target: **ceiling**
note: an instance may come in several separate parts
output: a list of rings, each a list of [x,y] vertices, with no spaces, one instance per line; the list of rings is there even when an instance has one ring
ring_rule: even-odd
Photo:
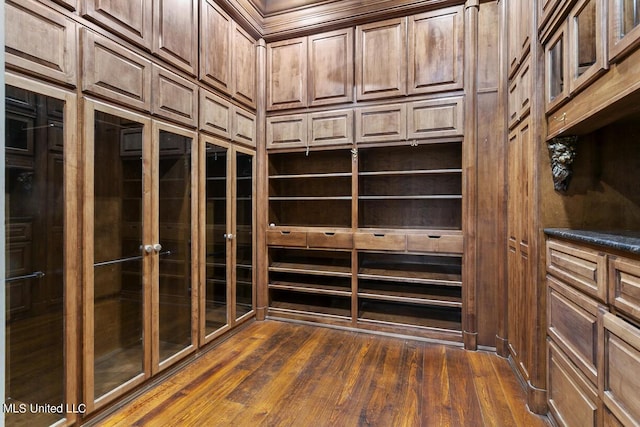
[[[337,0],[250,0],[262,13],[265,16],[301,8],[312,5],[323,3],[335,2]]]

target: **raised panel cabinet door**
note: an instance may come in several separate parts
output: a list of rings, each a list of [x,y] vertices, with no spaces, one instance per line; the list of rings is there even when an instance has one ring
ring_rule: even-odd
[[[309,106],[349,102],[353,100],[353,27],[341,30],[310,36],[308,40],[309,46]]]
[[[84,0],[82,12],[85,17],[145,48],[150,50],[152,46],[152,0],[134,0],[130,1],[114,0]]]
[[[426,93],[440,91],[462,89],[463,85],[464,18],[462,7],[453,7],[409,17],[408,80],[408,90],[410,94]]]
[[[539,17],[538,28],[542,28],[551,16],[552,13],[558,4],[560,0],[537,0],[538,8],[538,15]]]
[[[356,109],[355,120],[356,124],[355,137],[357,143],[380,142],[401,141],[406,139],[407,127],[406,119],[407,113],[407,108],[406,104],[393,104],[389,105],[371,107]]]
[[[17,68],[68,84],[75,85],[77,81],[76,68],[77,47],[76,26],[73,21],[36,2],[24,0],[6,1],[5,12],[5,57],[7,68]]]
[[[508,40],[507,51],[508,56],[507,58],[509,70],[509,77],[515,72],[520,60],[520,44],[519,46],[520,32],[519,27],[521,0],[510,0],[506,3],[507,11],[507,36]]]
[[[232,126],[232,140],[249,146],[255,148],[256,144],[256,115],[238,107],[233,107]]]
[[[199,128],[202,130],[226,139],[231,139],[232,113],[232,106],[230,102],[211,92],[200,88],[200,103]]]
[[[232,34],[233,20],[212,0],[201,0],[200,30],[200,54],[199,79],[204,82],[230,95],[232,94],[232,63],[231,59],[232,49]]]
[[[309,115],[308,132],[308,140],[310,146],[353,144],[353,110],[339,110],[337,111],[312,113]]]
[[[256,74],[257,60],[256,41],[238,25],[234,22],[232,26],[232,67],[233,89],[231,94],[233,98],[252,108],[256,108]]]
[[[305,37],[267,44],[267,109],[274,110],[307,106],[307,39]]]
[[[190,74],[195,75],[198,62],[198,0],[154,0],[153,14],[154,18],[153,33],[153,53]]]
[[[83,54],[82,59],[83,63],[82,90],[141,110],[150,111],[151,103],[151,62],[116,43],[83,28],[81,34],[81,42]]]
[[[457,136],[463,136],[464,124],[463,97],[453,97],[449,98],[414,102],[409,105],[409,110],[407,120],[408,133],[406,138],[411,139],[431,138]]]
[[[307,120],[308,118],[306,114],[296,114],[292,115],[271,117],[267,117],[266,128],[267,135],[266,138],[266,145],[268,149],[279,148],[296,148],[308,146],[307,131]]]
[[[197,111],[198,105],[198,88],[196,84],[154,64],[152,70],[152,106],[151,113],[189,126],[195,127],[198,119]]]
[[[398,18],[364,25],[356,27],[356,80],[357,100],[363,100],[406,95],[407,53],[406,18]]]

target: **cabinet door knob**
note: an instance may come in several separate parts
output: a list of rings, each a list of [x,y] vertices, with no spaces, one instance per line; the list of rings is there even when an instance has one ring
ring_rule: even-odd
[[[153,252],[154,248],[152,245],[145,245],[144,247],[144,251],[149,254]]]
[[[160,252],[162,249],[162,245],[158,243],[157,243],[153,245],[153,250],[156,252]]]
[[[226,234],[226,232],[223,236],[224,238],[228,240],[232,240],[234,236],[232,235],[234,234]]]

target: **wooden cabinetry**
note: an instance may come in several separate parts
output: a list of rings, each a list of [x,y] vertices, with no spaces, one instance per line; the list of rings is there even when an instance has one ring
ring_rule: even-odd
[[[305,37],[267,44],[267,110],[273,110],[349,102],[353,99],[353,28],[346,29]]]
[[[569,94],[568,72],[569,68],[569,48],[567,24],[565,22],[544,46],[545,52],[545,80],[546,84],[545,97],[547,111],[552,110],[566,99]]]
[[[240,143],[254,148],[256,144],[256,118],[255,114],[240,107],[217,95],[200,87],[200,104],[199,127],[202,130],[225,139]]]
[[[635,373],[640,366],[640,318],[634,306],[637,301],[637,280],[640,269],[640,261],[631,255],[627,256],[611,248],[590,245],[550,237],[547,241],[548,331],[548,383],[550,412],[556,422],[565,425],[636,425],[640,419],[640,405],[637,392],[640,388],[640,381]]]
[[[315,35],[308,37],[308,70],[309,106],[323,105],[350,102],[353,98],[353,28]]]
[[[82,90],[142,110],[149,111],[151,106],[151,82],[152,78],[151,62],[120,45],[112,41],[83,28],[81,32],[82,58]]]
[[[526,3],[516,0],[509,0],[507,4],[507,15],[508,41],[507,50],[508,58],[507,62],[509,70],[509,76],[513,75],[528,53],[530,46],[530,40],[532,32],[532,6]],[[538,4],[544,3],[544,0],[539,0]]]
[[[428,93],[438,91],[463,89],[463,79],[464,23],[462,7],[453,7],[425,13],[409,17],[408,26],[408,94]]]
[[[608,0],[609,4],[609,60],[616,61],[638,47],[640,43],[640,14],[639,10],[640,6],[637,0]]]
[[[356,27],[356,75],[355,79],[356,89],[356,99],[364,100],[405,95],[407,93],[406,84],[407,55],[406,18],[397,18],[374,23],[366,24]]]
[[[153,16],[152,12],[153,0],[143,0],[135,2],[126,2],[91,0],[83,0],[82,9],[83,15],[89,19],[114,32],[121,35],[132,42],[149,50],[152,48],[152,28]]]
[[[152,95],[151,110],[152,114],[184,124],[191,127],[195,127],[198,119],[198,89],[196,84],[154,64],[152,67]]]
[[[355,140],[357,144],[409,141],[454,137],[459,137],[463,135],[464,120],[463,97],[448,97],[398,104],[389,104],[377,106],[357,108],[355,112]]]
[[[353,110],[334,110],[326,112],[305,113],[283,116],[272,116],[267,118],[267,149],[286,148],[295,148],[349,145],[353,144]]]
[[[199,34],[200,42],[200,57],[199,76],[200,80],[229,95],[252,108],[256,107],[256,53],[255,40],[243,30],[212,0],[201,0],[200,30]]]
[[[5,13],[5,60],[8,68],[14,68],[30,73],[34,73],[44,78],[76,86],[77,82],[76,60],[77,56],[77,35],[76,24],[71,20],[34,1],[24,0],[16,0],[6,2]]]
[[[267,110],[305,107],[307,103],[307,37],[267,44]]]
[[[191,75],[197,75],[198,57],[198,0],[153,0],[153,53]]]

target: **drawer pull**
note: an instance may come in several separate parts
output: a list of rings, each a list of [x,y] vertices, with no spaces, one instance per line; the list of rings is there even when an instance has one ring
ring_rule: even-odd
[[[374,237],[385,237],[385,234],[383,233],[374,233],[374,235],[373,233]]]
[[[439,239],[442,237],[439,235],[429,235],[428,237],[431,239]]]
[[[281,235],[288,235],[292,232],[289,231],[281,231]]]
[[[327,236],[332,237],[330,236],[335,236],[335,232],[324,232],[324,235]]]

